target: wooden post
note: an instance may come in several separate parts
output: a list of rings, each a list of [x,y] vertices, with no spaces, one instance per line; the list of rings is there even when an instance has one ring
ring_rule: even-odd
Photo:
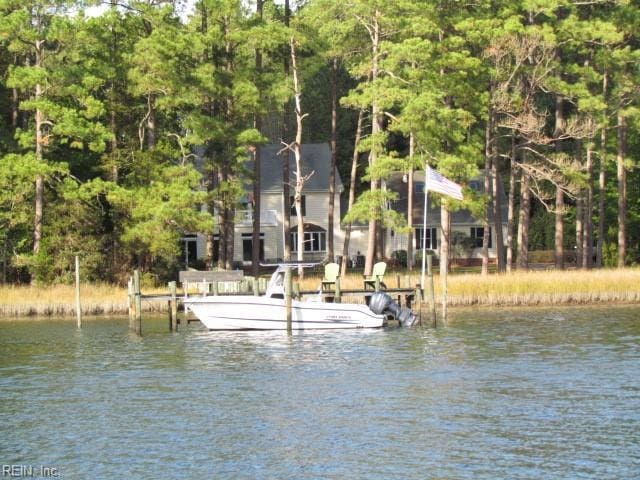
[[[169,301],[169,325],[170,331],[177,331],[177,289],[175,281],[170,281],[168,285],[171,298]]]
[[[419,314],[419,324],[422,325],[422,307],[423,301],[422,294],[422,290],[419,284],[417,285],[416,285],[414,294],[415,304],[418,307],[419,311],[418,316]],[[407,307],[411,308],[410,307],[408,300],[409,300],[408,295],[407,296]]]
[[[285,300],[286,312],[287,332],[290,333],[292,332],[292,268],[286,268],[285,273]]]
[[[80,267],[79,256],[75,255],[75,280],[76,302],[76,309],[77,327],[81,329],[82,323],[81,301],[80,299]]]
[[[375,277],[375,281],[374,288],[375,292],[379,292],[380,290],[380,280],[379,276],[377,276]]]
[[[133,329],[137,335],[142,335],[141,323],[142,325],[141,314],[141,295],[140,276],[140,272],[136,269],[134,272],[133,282],[134,296],[134,302],[135,306],[134,313]]]
[[[253,276],[255,277],[252,277],[252,285],[253,295],[255,296],[259,296],[260,292],[259,291],[259,280],[257,276]]]
[[[447,268],[441,269],[440,273],[442,278],[442,317],[441,322],[443,326],[446,323],[447,317],[448,298],[447,283],[447,275],[448,265]]]
[[[130,330],[133,330],[134,312],[135,308],[134,295],[133,283],[133,279],[131,276],[128,281],[128,306],[129,322],[129,326]]]
[[[435,293],[434,280],[432,266],[432,262],[433,256],[428,254],[427,259],[427,268],[428,282],[427,280],[428,288],[428,297],[430,313],[433,327],[437,327],[437,321],[435,303]]]
[[[411,282],[410,277],[409,275],[405,275],[404,278],[404,283],[406,286],[406,288],[411,288]],[[408,298],[409,297],[405,296],[405,307],[411,308],[410,302],[407,302]]]
[[[218,282],[217,281],[213,281],[211,284],[212,288],[212,292],[214,296],[218,296],[219,294]]]
[[[335,281],[335,290],[334,303],[341,303],[341,290],[340,277],[337,277]]]

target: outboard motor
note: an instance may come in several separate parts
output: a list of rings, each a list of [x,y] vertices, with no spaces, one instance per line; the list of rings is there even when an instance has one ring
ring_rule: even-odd
[[[376,292],[371,297],[369,307],[375,314],[381,314],[390,315],[394,318],[399,321],[402,326],[408,327],[412,326],[416,323],[417,319],[416,315],[409,309],[405,307],[401,307],[390,295],[384,292]]]

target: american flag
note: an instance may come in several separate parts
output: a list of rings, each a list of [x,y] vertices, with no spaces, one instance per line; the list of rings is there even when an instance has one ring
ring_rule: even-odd
[[[425,186],[426,190],[440,193],[454,198],[458,200],[463,200],[462,187],[459,185],[443,176],[438,172],[427,165],[427,172]]]

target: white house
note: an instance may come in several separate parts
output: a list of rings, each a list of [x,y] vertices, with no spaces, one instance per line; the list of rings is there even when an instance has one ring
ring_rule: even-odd
[[[414,171],[414,187],[412,217],[412,235],[387,230],[385,238],[385,255],[391,257],[394,251],[407,250],[408,242],[412,236],[414,256],[422,248],[424,200],[424,171]],[[481,258],[484,227],[482,222],[472,216],[470,210],[459,210],[451,213],[451,221],[452,239],[464,238],[467,248],[452,247],[452,254],[454,258],[476,259]],[[426,223],[426,249],[439,253],[442,236],[441,227],[441,207],[434,202],[433,195],[429,194]],[[389,207],[407,216],[408,202],[408,186],[405,175],[395,174],[386,183],[386,188],[397,193],[398,197]],[[494,227],[493,212],[489,213],[490,230],[489,243],[489,258],[496,258],[496,233]],[[503,238],[506,239],[507,227],[507,200],[503,189],[499,188],[502,202],[501,219]],[[480,178],[469,181],[469,186],[475,191],[484,192],[484,181]]]
[[[303,212],[305,227],[304,249],[306,260],[325,260],[327,253],[328,211],[329,203],[329,175],[331,154],[329,144],[304,144],[301,149],[302,155],[302,175],[310,175],[303,189]],[[291,208],[290,232],[284,232],[283,211],[284,206],[282,168],[281,145],[272,144],[261,147],[261,220],[260,225],[261,259],[265,261],[276,261],[284,258],[284,236],[291,235],[294,259],[296,255],[297,216],[293,204]],[[413,236],[388,230],[385,233],[384,257],[391,257],[394,251],[406,249],[410,237],[414,243],[414,253],[421,249],[424,178],[424,172],[414,172]],[[248,191],[244,207],[236,210],[234,260],[239,265],[251,265],[253,212]],[[482,224],[464,210],[452,213],[452,229],[474,239],[477,247],[464,255],[478,258],[481,254],[483,228]],[[336,174],[334,229],[334,253],[336,257],[342,255],[345,231],[340,219],[346,212],[343,205],[344,187],[339,175]],[[435,206],[430,197],[427,219],[427,248],[438,252],[440,244],[440,208]],[[206,236],[193,234],[184,236],[185,261],[193,266],[193,260],[205,258]],[[353,225],[349,246],[349,258],[365,254],[367,247],[367,225]],[[407,215],[407,184],[402,181],[402,175],[396,175],[386,182],[386,188],[398,192],[398,200],[389,207]],[[490,256],[495,257],[495,232],[491,232]],[[293,154],[289,154],[291,176],[294,180],[295,161]],[[481,191],[483,186],[481,180],[470,184]],[[506,236],[506,206],[503,210],[503,226]],[[217,244],[213,248],[217,255]]]
[[[267,261],[275,261],[284,258],[284,235],[291,235],[292,255],[296,257],[296,241],[298,218],[291,198],[290,232],[284,232],[283,212],[284,206],[282,169],[283,156],[278,154],[283,145],[272,144],[261,147],[260,153],[261,163],[261,208],[260,217],[261,259]],[[329,200],[329,177],[331,152],[328,144],[305,144],[301,146],[302,160],[302,176],[310,175],[303,188],[302,207],[305,226],[304,246],[306,259],[315,260],[323,260],[327,253],[328,210]],[[248,191],[244,207],[236,210],[234,256],[234,261],[247,266],[251,263],[253,214],[252,203],[249,199]],[[341,253],[345,233],[340,226],[341,196],[344,190],[340,176],[336,174],[335,187],[335,203],[334,236],[336,253]],[[205,235],[189,235],[184,237],[185,247],[185,255],[189,259],[205,257]],[[295,159],[291,152],[289,156],[291,180],[290,185],[295,182]],[[289,194],[293,196],[293,186]]]

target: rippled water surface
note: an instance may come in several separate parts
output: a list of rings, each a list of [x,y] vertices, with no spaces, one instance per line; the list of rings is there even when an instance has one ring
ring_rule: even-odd
[[[72,321],[0,321],[0,462],[4,465],[54,466],[62,479],[228,478],[233,479],[496,479],[623,479],[640,478],[640,309],[636,307],[599,308],[453,311],[450,325],[440,329],[402,329],[308,333],[256,332],[232,333],[209,332],[192,324],[186,332],[168,333],[165,320],[145,320],[142,339],[128,334],[126,319],[88,320],[79,332]]]

